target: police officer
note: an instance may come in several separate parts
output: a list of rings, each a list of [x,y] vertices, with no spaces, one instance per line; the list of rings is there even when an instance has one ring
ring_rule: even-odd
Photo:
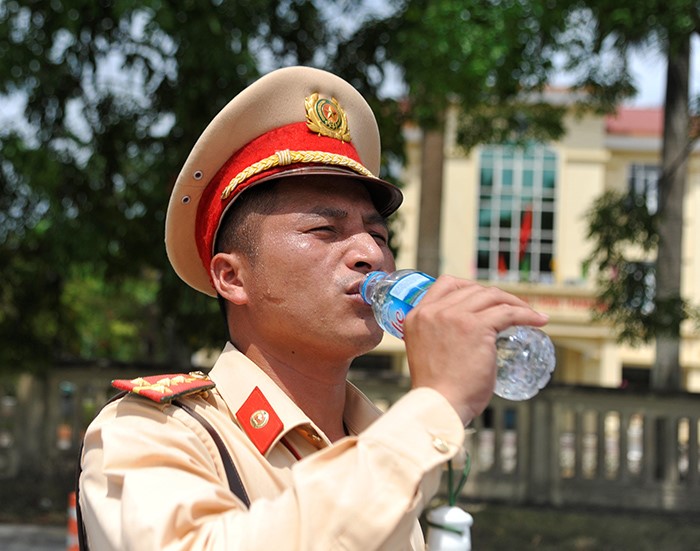
[[[80,507],[92,550],[122,549],[354,549],[422,549],[424,545],[417,518],[438,487],[442,465],[461,451],[465,426],[487,406],[495,383],[495,340],[497,332],[515,324],[542,326],[547,320],[511,294],[447,276],[440,277],[405,322],[405,341],[413,388],[383,415],[346,379],[350,361],[377,346],[383,335],[358,290],[366,272],[395,269],[388,243],[386,218],[398,208],[403,198],[397,187],[379,179],[380,143],[375,117],[366,102],[351,85],[334,75],[313,68],[293,67],[271,72],[238,95],[213,120],[196,143],[179,176],[171,196],[166,223],[166,247],[172,265],[181,278],[199,292],[220,297],[231,337],[209,374],[175,374],[114,383],[131,394],[106,406],[87,430],[80,482]],[[231,481],[239,476],[244,494]]]

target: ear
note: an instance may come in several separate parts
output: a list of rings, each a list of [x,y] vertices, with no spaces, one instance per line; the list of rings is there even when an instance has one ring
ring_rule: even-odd
[[[214,286],[219,294],[225,299],[233,304],[240,305],[247,303],[248,299],[246,291],[243,284],[245,261],[240,254],[232,253],[218,253],[212,259],[210,265],[210,273]]]

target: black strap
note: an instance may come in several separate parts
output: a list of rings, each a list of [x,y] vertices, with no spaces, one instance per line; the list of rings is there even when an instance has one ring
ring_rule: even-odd
[[[230,490],[245,504],[246,508],[250,508],[250,501],[244,486],[229,452],[220,436],[207,420],[188,405],[178,400],[173,400],[172,404],[179,407],[190,415],[202,425],[211,437],[215,444],[220,454],[227,478]],[[81,471],[81,461],[83,448],[83,444],[81,444],[76,473],[75,485],[76,505],[76,517],[78,528],[79,551],[88,551],[87,537],[82,517],[79,498],[79,482]],[[109,400],[108,404],[124,396],[128,392],[120,392]]]
[[[194,418],[199,421],[209,434],[214,442],[220,454],[230,488],[232,492],[245,504],[246,508],[250,508],[250,501],[237,469],[223,441],[220,436],[207,420],[188,405],[175,399],[172,404],[178,406],[188,413]]]

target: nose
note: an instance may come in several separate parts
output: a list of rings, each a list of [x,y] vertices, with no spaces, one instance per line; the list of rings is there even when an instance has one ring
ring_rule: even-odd
[[[375,270],[385,269],[388,261],[391,261],[391,254],[387,247],[380,245],[373,236],[366,232],[362,232],[354,235],[348,248],[347,257],[348,266],[363,273],[368,273]]]

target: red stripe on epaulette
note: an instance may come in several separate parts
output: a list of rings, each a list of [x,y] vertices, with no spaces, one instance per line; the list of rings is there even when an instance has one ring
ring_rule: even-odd
[[[250,395],[236,413],[236,417],[240,425],[251,441],[263,455],[266,453],[275,439],[283,431],[283,424],[259,388],[256,386]]]
[[[183,373],[140,377],[130,380],[119,379],[111,381],[113,387],[146,397],[158,403],[164,403],[169,402],[176,398],[205,391],[215,387],[215,383],[204,374],[199,372],[194,372],[187,374]]]

